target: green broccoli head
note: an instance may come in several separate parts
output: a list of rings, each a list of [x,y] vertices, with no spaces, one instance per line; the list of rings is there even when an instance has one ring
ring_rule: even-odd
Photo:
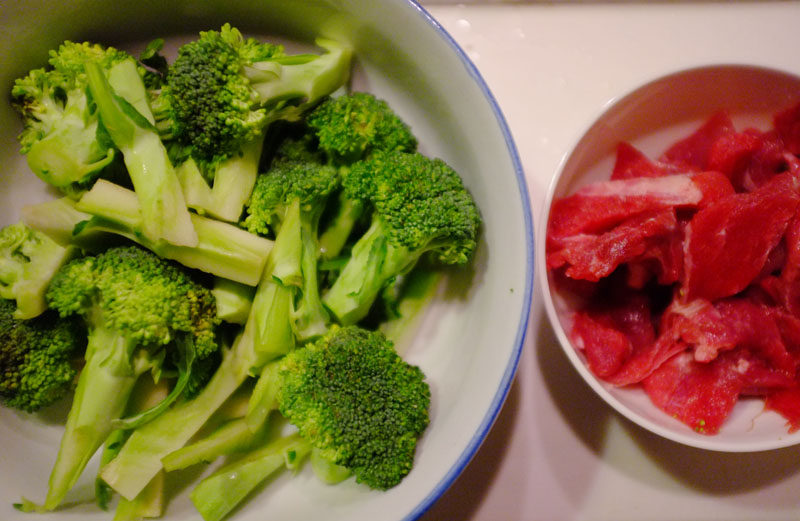
[[[165,345],[179,335],[187,335],[192,340],[198,358],[204,358],[218,350],[214,329],[218,323],[215,300],[209,289],[197,283],[179,266],[138,247],[126,246],[112,248],[101,254],[74,260],[65,265],[54,277],[46,294],[48,304],[63,316],[80,315],[92,326],[114,331],[138,345]]]
[[[50,281],[61,266],[73,256],[75,248],[62,246],[40,231],[32,229],[22,222],[18,222],[0,229],[0,298],[16,301],[15,318],[22,319],[33,318],[46,310],[45,292]]]
[[[354,164],[342,181],[347,197],[364,200],[373,206],[375,215],[382,223],[390,243],[403,247],[413,252],[434,251],[439,260],[445,263],[462,265],[468,262],[476,246],[481,219],[477,206],[457,172],[440,159],[432,159],[417,153],[375,153],[367,159]]]
[[[407,363],[395,352],[391,343],[381,333],[350,326],[332,328],[327,335],[303,348],[291,352],[282,359],[278,370],[281,383],[277,398],[280,412],[298,428],[300,435],[314,446],[324,458],[353,472],[358,482],[377,489],[388,489],[399,483],[412,468],[417,440],[428,425],[429,419],[430,390],[420,369]]]
[[[15,306],[13,301],[0,299],[0,399],[8,406],[28,412],[34,412],[53,403],[68,394],[72,387],[77,372],[72,362],[79,354],[84,344],[76,324],[72,321],[59,318],[56,314],[49,312],[31,320],[22,321],[14,318]]]
[[[17,79],[11,91],[12,102],[22,117],[24,126],[19,138],[22,153],[26,155],[28,163],[33,171],[46,182],[70,195],[74,195],[90,187],[92,182],[111,164],[115,156],[115,148],[99,126],[95,105],[87,95],[87,80],[84,68],[85,63],[91,61],[110,66],[129,57],[127,53],[113,48],[85,42],[81,43],[66,41],[57,49],[50,52],[49,67],[31,70],[25,77]]]
[[[175,119],[172,130],[179,140],[192,146],[194,155],[199,159],[210,161],[235,154],[244,144],[258,137],[269,122],[279,119],[298,119],[310,104],[314,103],[343,84],[349,74],[350,49],[336,44],[325,42],[328,52],[323,55],[286,55],[281,45],[260,42],[252,38],[244,38],[238,30],[227,24],[218,31],[201,32],[199,38],[182,46],[175,61],[167,73],[166,85],[162,89],[161,95],[167,97],[166,103]]]
[[[338,97],[326,99],[309,114],[307,121],[318,137],[320,148],[330,155],[335,161],[347,163],[360,159],[373,151],[392,151],[415,152],[417,145],[417,140],[406,123],[395,114],[386,102],[368,93],[362,92],[356,92]]]
[[[246,207],[246,216],[242,224],[251,232],[265,235],[273,233],[279,228],[288,207],[295,201],[300,201],[301,214],[317,216],[321,213],[327,197],[339,184],[338,172],[334,167],[313,161],[277,158],[266,173],[259,175]]]

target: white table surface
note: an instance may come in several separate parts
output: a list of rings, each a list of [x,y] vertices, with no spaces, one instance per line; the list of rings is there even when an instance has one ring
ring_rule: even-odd
[[[544,312],[537,286],[528,338],[514,385],[490,435],[463,474],[422,519],[426,521],[451,520],[487,521],[652,520],[800,520],[800,447],[752,454],[725,454],[684,447],[651,434],[626,421],[592,393],[561,352]],[[470,55],[496,97],[515,138],[529,186],[534,216],[538,222],[544,195],[565,153],[608,102],[646,81],[673,70],[713,63],[746,63],[773,66],[800,73],[800,2],[633,3],[427,3],[423,5]]]

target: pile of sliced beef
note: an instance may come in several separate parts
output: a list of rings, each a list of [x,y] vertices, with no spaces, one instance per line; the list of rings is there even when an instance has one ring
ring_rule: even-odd
[[[800,428],[800,150],[800,105],[775,114],[773,128],[737,130],[727,112],[716,113],[691,135],[673,144],[658,159],[651,159],[628,143],[619,144],[610,180],[591,184],[553,203],[547,230],[547,265],[559,290],[578,293],[587,304],[573,314],[570,335],[596,376],[616,386],[641,385],[656,406],[700,433],[716,434],[740,397],[763,397],[766,407],[785,416],[790,431]]]

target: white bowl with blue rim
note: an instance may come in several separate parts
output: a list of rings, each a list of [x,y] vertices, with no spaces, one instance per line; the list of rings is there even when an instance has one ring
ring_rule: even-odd
[[[48,50],[64,40],[90,40],[134,50],[156,36],[177,42],[229,22],[249,35],[304,45],[321,35],[351,42],[355,51],[353,87],[382,96],[411,125],[426,155],[443,158],[461,174],[480,207],[485,223],[473,268],[452,274],[403,349],[409,361],[423,367],[432,389],[431,423],[420,442],[414,469],[400,485],[386,492],[373,491],[350,480],[334,487],[320,483],[307,468],[295,476],[283,473],[232,515],[233,520],[294,520],[415,519],[422,515],[456,479],[483,442],[509,391],[521,353],[530,310],[533,281],[533,235],[528,193],[516,149],[501,111],[479,72],[456,43],[424,9],[410,0],[264,1],[260,2],[180,0],[169,2],[63,2],[36,0],[5,5],[0,13],[0,89],[8,93],[14,79],[45,63]],[[67,404],[32,417],[0,407],[0,520],[31,519],[10,506],[24,495],[34,501],[43,497],[61,433]],[[29,170],[15,140],[21,121],[8,104],[0,101],[0,226],[17,221],[22,206],[54,196]],[[189,471],[176,484],[164,519],[200,519],[188,498],[189,480],[199,477]],[[52,515],[53,519],[95,520],[112,517],[91,504],[79,504]],[[77,502],[92,498],[93,477],[91,465],[67,500]]]

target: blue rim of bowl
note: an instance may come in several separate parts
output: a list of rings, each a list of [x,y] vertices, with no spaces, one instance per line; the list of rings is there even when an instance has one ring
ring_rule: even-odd
[[[479,427],[465,448],[447,473],[434,488],[403,520],[408,521],[418,519],[443,495],[467,466],[488,434],[501,409],[513,381],[518,365],[526,337],[532,302],[534,278],[534,241],[533,220],[527,184],[515,144],[504,116],[493,94],[475,65],[451,35],[420,5],[414,0],[405,0],[408,6],[413,9],[430,25],[455,53],[471,77],[481,90],[492,110],[503,135],[514,169],[518,184],[525,221],[526,249],[526,274],[523,307],[516,336],[515,347],[504,373],[501,383]]]

